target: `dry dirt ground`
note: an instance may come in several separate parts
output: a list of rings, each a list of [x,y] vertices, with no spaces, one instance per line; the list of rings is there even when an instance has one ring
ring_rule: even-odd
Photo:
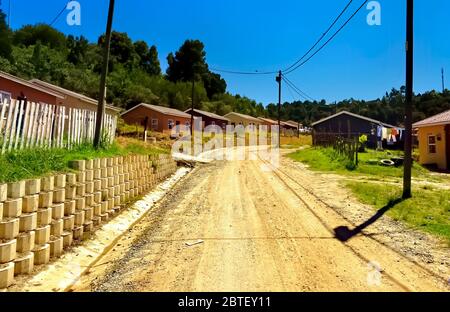
[[[360,204],[342,187],[337,179],[330,180],[324,175],[314,173],[286,158],[282,158],[280,169],[271,170],[261,161],[221,161],[199,166],[187,176],[137,225],[73,287],[73,291],[367,291],[449,291],[449,248],[433,238],[407,228],[401,224],[383,216],[361,231],[352,230],[375,215],[375,210]],[[335,229],[340,227],[340,239],[335,238]]]

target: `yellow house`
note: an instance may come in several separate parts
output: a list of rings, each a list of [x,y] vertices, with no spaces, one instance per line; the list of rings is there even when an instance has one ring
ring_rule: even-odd
[[[250,116],[233,112],[226,114],[224,117],[228,119],[230,122],[230,124],[235,126],[240,125],[244,125],[242,126],[246,127],[250,125],[257,126],[263,124],[263,121],[257,118]]]
[[[423,165],[435,165],[442,170],[450,170],[450,110],[418,122],[413,125],[413,128],[418,130],[419,153],[420,151],[419,159],[419,163]]]

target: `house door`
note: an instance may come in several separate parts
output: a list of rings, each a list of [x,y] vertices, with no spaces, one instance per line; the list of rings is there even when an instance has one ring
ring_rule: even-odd
[[[446,153],[447,169],[450,170],[450,125],[446,125],[445,128],[445,137]]]

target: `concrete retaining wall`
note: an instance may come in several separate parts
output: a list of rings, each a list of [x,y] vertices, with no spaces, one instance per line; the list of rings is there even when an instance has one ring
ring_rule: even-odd
[[[69,164],[75,172],[0,185],[0,289],[11,285],[15,275],[33,273],[35,265],[45,265],[53,258],[58,258],[71,246],[89,238],[102,225],[126,208],[131,201],[146,192],[176,171],[177,164],[169,155],[162,154],[147,156],[135,155],[131,156],[73,161]]]

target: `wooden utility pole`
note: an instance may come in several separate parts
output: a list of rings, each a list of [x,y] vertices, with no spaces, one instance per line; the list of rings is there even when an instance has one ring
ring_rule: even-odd
[[[115,0],[110,0],[105,39],[104,46],[103,64],[99,92],[99,96],[97,114],[95,131],[94,142],[94,147],[99,149],[101,138],[102,126],[105,113],[106,82],[106,79],[108,71],[110,49],[111,39],[111,34],[114,11],[114,6]]]
[[[194,133],[194,106],[195,88],[195,79],[193,75],[192,82],[192,89],[191,106],[191,119],[190,128],[191,134],[193,137]]]
[[[405,131],[404,158],[405,156],[404,165],[403,197],[405,199],[412,197],[411,184],[412,158],[412,118],[413,84],[413,75],[414,53],[414,23],[413,12],[414,14],[413,0],[407,0],[407,18],[406,29],[407,27],[406,35],[407,39],[406,44],[406,90],[405,113]]]
[[[444,76],[444,68],[441,69],[442,86],[442,93],[446,92],[445,91],[445,87]]]
[[[9,0],[8,9],[8,26],[11,30],[11,0]]]
[[[276,77],[276,81],[277,81],[279,85],[278,96],[278,145],[281,146],[281,105],[281,100],[282,84],[281,86],[282,80],[282,73],[280,69],[278,76]]]

